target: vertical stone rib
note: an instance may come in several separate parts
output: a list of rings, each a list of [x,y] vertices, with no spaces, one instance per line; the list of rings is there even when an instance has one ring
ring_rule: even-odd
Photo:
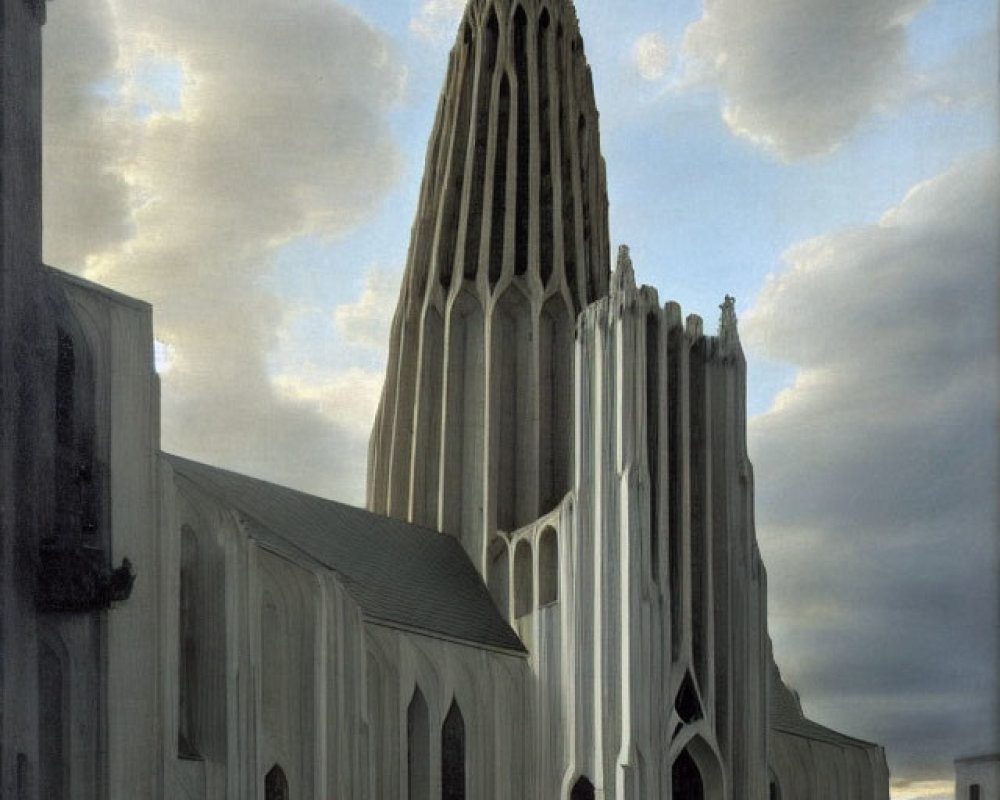
[[[571,75],[570,64],[564,42],[564,30],[560,25],[557,32],[558,47],[564,79],[561,83],[559,94],[560,138],[561,142],[560,181],[562,204],[561,224],[563,231],[563,262],[564,278],[570,291],[575,312],[579,313],[584,305],[580,299],[577,281],[576,212],[578,194],[575,178],[575,149],[570,127],[570,116],[572,112],[571,97],[572,86],[566,78]]]
[[[482,48],[477,48],[473,40],[469,45],[462,73],[460,98],[451,135],[452,147],[444,181],[445,186],[441,209],[436,225],[435,257],[433,262],[436,266],[440,284],[447,289],[451,285],[458,234],[457,220],[461,212],[461,202],[465,181],[466,155],[469,139],[469,106],[471,101],[472,87],[478,59],[482,60]]]
[[[552,163],[554,157],[555,143],[552,136],[551,77],[549,69],[551,40],[550,33],[550,17],[547,9],[542,12],[539,22],[537,40],[538,74],[538,91],[539,193],[539,270],[542,284],[547,287],[553,271],[553,252],[554,248],[553,217],[554,209]]]
[[[515,255],[514,262],[515,274],[519,276],[525,275],[528,269],[529,260],[531,217],[531,125],[534,110],[531,106],[528,64],[528,54],[527,17],[522,6],[518,6],[514,15],[512,44],[517,90],[517,157],[515,161],[516,179],[516,189],[514,219],[515,235],[514,239]]]
[[[465,223],[466,235],[464,277],[471,280],[476,277],[480,259],[480,246],[484,221],[483,208],[486,185],[485,177],[490,135],[491,100],[495,78],[499,29],[495,10],[491,10],[489,19],[481,35],[484,41],[482,61],[477,76],[477,86],[474,112],[475,120],[474,138],[471,149],[472,160],[467,219]]]
[[[510,85],[506,71],[502,76],[499,89],[496,134],[496,155],[492,187],[492,196],[490,220],[489,277],[491,286],[495,286],[502,274],[504,262],[506,233],[506,213],[508,181],[508,163],[510,116]]]
[[[683,504],[681,488],[681,476],[684,471],[683,461],[681,396],[684,338],[679,308],[668,304],[666,314],[668,352],[667,367],[667,403],[668,411],[667,446],[669,478],[669,524],[668,528],[669,554],[668,572],[669,576],[672,660],[676,662],[680,657],[684,627],[682,602],[684,595],[683,570]]]
[[[438,526],[437,505],[440,466],[443,365],[443,321],[439,310],[433,305],[428,305],[424,314],[420,353],[420,382],[416,398],[416,414],[417,422],[414,432],[410,477],[411,481],[409,519],[414,523],[433,528]]]

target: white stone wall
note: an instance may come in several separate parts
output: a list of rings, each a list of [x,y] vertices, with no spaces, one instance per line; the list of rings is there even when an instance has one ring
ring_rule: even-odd
[[[979,800],[1000,800],[1000,754],[986,756],[965,758],[956,760],[956,777],[955,800],[972,800],[973,796],[971,786],[979,785]]]
[[[280,553],[257,544],[236,514],[181,479],[175,490],[176,510],[165,516],[164,536],[172,541],[169,557],[173,576],[165,585],[164,606],[167,610],[170,648],[164,677],[166,798],[263,798],[264,776],[276,765],[280,766],[295,798],[405,798],[407,782],[407,709],[418,685],[428,707],[428,777],[431,796],[440,796],[441,724],[454,700],[461,708],[467,732],[466,769],[469,797],[522,799],[530,776],[529,668],[525,658],[392,627],[367,618],[334,573],[291,549]],[[183,593],[194,593],[196,647],[184,653]],[[184,730],[189,753],[178,753],[178,732]],[[193,580],[181,581],[181,564],[194,571]],[[192,670],[184,661],[193,656],[198,662]],[[195,557],[184,558],[183,543]]]
[[[137,575],[131,597],[108,612],[85,615],[55,615],[48,619],[52,630],[63,637],[70,658],[83,659],[65,675],[73,704],[87,703],[65,720],[73,747],[90,754],[69,759],[74,796],[91,797],[99,785],[108,787],[99,794],[112,799],[161,796],[160,759],[161,609],[160,605],[161,555],[158,534],[159,478],[159,387],[152,363],[152,309],[146,304],[67,275],[57,275],[81,334],[78,344],[90,353],[94,395],[91,409],[95,426],[95,489],[105,497],[99,534],[114,566],[129,558]],[[75,773],[80,767],[95,773],[81,783]]]

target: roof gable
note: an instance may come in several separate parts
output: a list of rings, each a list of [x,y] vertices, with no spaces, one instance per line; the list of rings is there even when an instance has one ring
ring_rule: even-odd
[[[185,482],[240,514],[251,537],[273,549],[299,552],[338,574],[367,617],[392,625],[414,629],[478,645],[525,653],[523,644],[498,611],[478,573],[456,538],[353,507],[170,455],[164,455],[177,477],[178,488],[183,491]]]

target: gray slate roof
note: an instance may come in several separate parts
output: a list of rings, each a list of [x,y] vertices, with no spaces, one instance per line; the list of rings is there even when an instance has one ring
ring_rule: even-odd
[[[796,697],[784,683],[777,667],[772,660],[771,675],[770,710],[770,727],[777,731],[818,741],[841,747],[855,747],[865,749],[878,748],[876,744],[845,735],[806,718]]]
[[[185,459],[165,454],[181,490],[192,487],[240,514],[252,538],[274,550],[305,555],[336,573],[368,618],[476,644],[524,653],[526,648],[498,612],[480,576],[456,538],[356,508]]]

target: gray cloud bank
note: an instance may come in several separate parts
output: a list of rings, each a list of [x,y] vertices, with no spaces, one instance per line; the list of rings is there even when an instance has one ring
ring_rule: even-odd
[[[370,215],[397,180],[401,158],[388,130],[387,114],[401,95],[405,74],[385,38],[353,12],[326,0],[219,0],[209,5],[193,0],[145,0],[133,3],[77,0],[53,8],[45,33],[45,124],[46,258],[52,263],[154,303],[158,336],[172,346],[173,366],[164,381],[164,448],[316,492],[361,500],[366,432],[341,423],[275,386],[267,364],[288,309],[261,285],[277,248],[299,235],[337,237]]]
[[[772,627],[785,676],[801,690],[807,710],[830,725],[885,744],[897,779],[948,778],[954,757],[998,748],[997,387],[998,168],[995,153],[971,158],[916,188],[877,225],[844,230],[799,245],[786,253],[787,271],[770,278],[743,325],[749,348],[802,368],[795,386],[782,394],[771,411],[751,421],[751,454],[757,468],[759,534],[769,569]]]
[[[795,160],[832,151],[871,113],[889,104],[910,78],[908,74],[906,25],[929,0],[795,0],[705,0],[703,17],[688,28],[683,41],[689,82],[718,87],[723,96],[723,116],[733,132],[766,146],[782,158]]]

